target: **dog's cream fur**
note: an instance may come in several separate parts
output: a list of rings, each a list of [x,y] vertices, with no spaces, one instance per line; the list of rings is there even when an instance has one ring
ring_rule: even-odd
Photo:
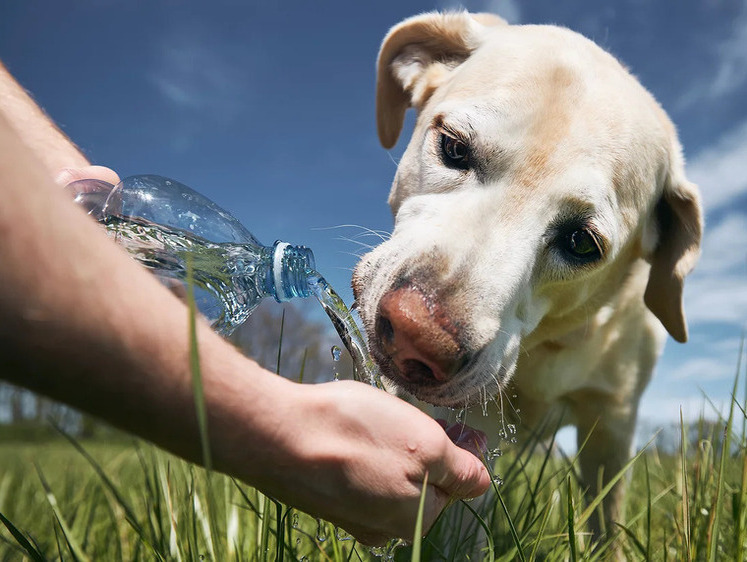
[[[594,429],[581,455],[582,473],[589,487],[596,490],[600,468],[605,480],[618,472],[629,457],[639,399],[647,384],[667,331],[679,342],[688,338],[681,300],[683,281],[698,257],[702,222],[698,191],[685,177],[683,160],[675,129],[656,101],[612,56],[573,31],[553,26],[509,26],[494,15],[461,13],[420,15],[398,24],[385,38],[378,61],[377,112],[380,140],[386,149],[396,144],[408,106],[419,112],[413,134],[399,165],[388,201],[396,217],[392,237],[364,257],[353,275],[356,298],[375,356],[391,379],[425,402],[460,408],[503,393],[520,413],[520,427],[536,430],[547,413],[566,411],[566,421],[577,426],[580,443]],[[377,345],[376,323],[380,299],[404,279],[413,282],[447,314],[458,331],[459,344],[471,359],[456,375],[438,384],[421,386],[398,382],[394,367]],[[594,231],[604,256],[594,263],[574,263],[560,246],[561,231],[577,223]],[[469,140],[470,166],[464,170],[445,166],[439,140],[445,130]],[[606,518],[618,517],[620,487],[605,502]],[[479,408],[467,421],[472,424],[480,421]]]

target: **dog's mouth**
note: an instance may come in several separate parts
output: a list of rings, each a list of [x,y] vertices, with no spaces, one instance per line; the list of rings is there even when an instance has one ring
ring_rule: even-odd
[[[383,352],[374,344],[371,349],[372,356],[379,366],[381,374],[392,387],[409,394],[421,401],[437,406],[462,409],[484,403],[499,392],[507,372],[504,367],[487,367],[483,364],[481,351],[467,359],[463,359],[461,367],[448,380],[439,380],[434,376],[431,368],[424,362],[412,359],[397,365],[390,356]]]

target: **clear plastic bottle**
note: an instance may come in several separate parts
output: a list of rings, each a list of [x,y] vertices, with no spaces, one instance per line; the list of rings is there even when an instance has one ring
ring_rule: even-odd
[[[177,293],[183,292],[187,277],[188,259],[191,263],[196,306],[218,332],[227,335],[246,320],[262,298],[270,296],[281,302],[296,297],[308,297],[311,293],[308,280],[314,269],[314,256],[310,249],[277,241],[271,246],[264,246],[235,218],[206,197],[177,181],[156,175],[138,175],[125,178],[117,186],[98,180],[80,180],[69,184],[66,188],[87,211],[106,228],[107,232],[135,258],[150,269],[169,287]]]

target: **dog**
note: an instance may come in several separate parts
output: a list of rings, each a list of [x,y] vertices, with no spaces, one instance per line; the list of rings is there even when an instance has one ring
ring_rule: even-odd
[[[590,492],[609,482],[630,459],[638,405],[668,333],[679,342],[687,341],[688,332],[682,304],[683,281],[698,259],[703,223],[699,192],[686,178],[682,151],[674,126],[650,93],[611,55],[578,33],[557,26],[509,25],[495,15],[457,12],[421,14],[397,24],[385,37],[378,57],[376,103],[378,134],[385,149],[396,145],[409,106],[418,112],[412,136],[398,166],[388,201],[396,220],[391,237],[361,258],[353,273],[353,291],[374,358],[387,383],[427,403],[460,409],[508,397],[520,415],[522,432],[538,431],[547,415],[556,414],[577,427],[582,480]],[[603,501],[604,518],[608,523],[619,519],[623,485],[618,483]]]

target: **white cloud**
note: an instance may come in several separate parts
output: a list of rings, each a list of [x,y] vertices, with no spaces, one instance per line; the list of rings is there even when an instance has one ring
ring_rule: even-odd
[[[734,203],[747,195],[747,121],[740,124],[692,159],[687,168],[689,179],[699,185],[707,217],[701,256],[695,270],[688,278],[685,285],[685,309],[691,325],[701,322],[722,322],[733,323],[740,329],[747,320],[747,208],[738,206]]]
[[[741,14],[732,22],[732,33],[714,45],[712,52],[717,58],[713,73],[705,74],[702,81],[695,85],[682,95],[676,105],[680,111],[704,100],[714,101],[725,96],[738,93],[743,90],[747,84],[747,10],[743,10]]]
[[[735,196],[747,194],[747,120],[720,138],[714,145],[704,150],[688,163],[687,172],[690,180],[698,184],[701,190],[703,201],[707,211],[713,210],[728,204]]]
[[[740,276],[719,277],[718,275],[694,275],[686,281],[685,298],[685,310],[691,326],[703,322],[718,322],[734,324],[737,331],[747,319],[747,282],[744,275]]]
[[[747,208],[744,213],[731,213],[719,222],[712,225],[707,225],[702,247],[702,254],[697,267],[710,276],[721,275],[727,272],[731,272],[747,280]]]
[[[682,366],[672,370],[668,380],[691,380],[699,384],[708,381],[726,379],[733,380],[735,372],[735,365],[732,359],[733,355],[728,355],[720,353],[709,356],[698,357],[687,362]]]
[[[680,419],[680,409],[685,423],[698,420],[702,416],[708,419],[714,419],[718,417],[713,408],[701,395],[690,395],[692,396],[666,397],[649,397],[645,396],[640,405],[639,414],[639,419],[643,422],[654,424],[665,424],[678,423]],[[711,402],[722,415],[727,414],[730,400],[725,399],[715,399],[711,398]]]
[[[178,109],[199,112],[206,112],[212,117],[233,118],[241,108],[242,98],[238,78],[240,74],[227,63],[225,59],[218,56],[207,47],[193,42],[189,38],[177,39],[172,37],[164,43],[149,77],[152,83],[168,102]]]
[[[705,322],[716,322],[731,323],[735,325],[735,331],[739,330],[747,320],[747,213],[732,213],[711,227],[707,226],[702,246],[702,256],[694,271],[685,281],[685,310],[691,326]]]

